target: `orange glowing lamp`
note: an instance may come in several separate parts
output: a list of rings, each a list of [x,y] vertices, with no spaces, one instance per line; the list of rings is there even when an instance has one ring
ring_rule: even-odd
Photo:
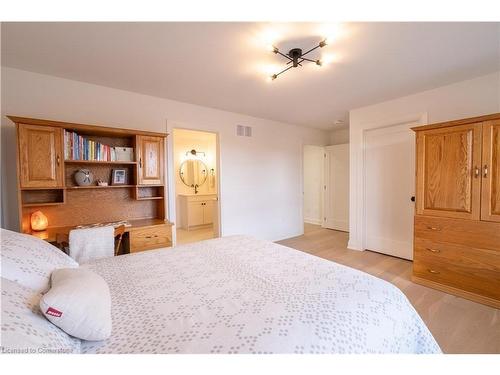
[[[31,226],[32,230],[37,231],[42,231],[47,229],[48,224],[48,220],[46,216],[40,211],[37,211],[31,214]]]

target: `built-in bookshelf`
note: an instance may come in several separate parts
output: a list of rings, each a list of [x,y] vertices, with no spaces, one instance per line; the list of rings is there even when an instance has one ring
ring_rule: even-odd
[[[164,148],[166,134],[123,129],[8,116],[16,124],[18,137],[19,167],[19,211],[21,228],[24,233],[31,233],[30,218],[33,212],[40,210],[47,216],[51,233],[57,230],[87,224],[128,220],[139,223],[143,220],[150,225],[164,227],[170,225],[166,219],[167,190],[164,184],[165,153]],[[81,169],[87,169],[93,174],[94,182],[87,186],[78,186],[74,177],[76,172]],[[126,170],[126,180],[124,184],[112,185],[112,173],[114,169]],[[120,160],[120,154],[112,150],[123,149],[128,160]],[[107,182],[108,186],[98,186],[97,180]],[[139,241],[144,248],[152,246]],[[137,225],[134,230],[138,233]]]
[[[109,145],[93,138],[90,136],[85,136],[69,130],[63,129],[64,151],[64,160],[73,161],[89,161],[110,162],[117,161],[118,159],[115,147]]]

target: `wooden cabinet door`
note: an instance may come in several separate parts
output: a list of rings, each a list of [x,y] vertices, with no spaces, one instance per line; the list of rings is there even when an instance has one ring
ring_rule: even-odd
[[[137,136],[136,145],[137,150],[138,172],[138,185],[159,185],[163,184],[164,152],[164,138],[160,137],[141,136]]]
[[[203,202],[189,202],[188,205],[188,226],[190,227],[204,224],[204,207]]]
[[[202,202],[204,203],[203,221],[203,224],[211,224],[213,221],[213,204],[214,202],[209,200],[209,201]]]
[[[481,186],[481,175],[480,171],[481,163],[482,123],[471,124],[419,131],[417,135],[417,203],[416,214],[480,220]]]
[[[483,126],[482,167],[482,176],[481,219],[487,221],[493,221],[500,222],[500,120],[485,122]]]
[[[18,124],[18,135],[20,184],[21,188],[43,188],[62,187],[64,184],[63,180],[62,141],[62,129],[54,127]]]

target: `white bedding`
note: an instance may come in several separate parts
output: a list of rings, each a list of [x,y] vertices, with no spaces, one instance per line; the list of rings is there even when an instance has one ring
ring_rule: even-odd
[[[102,342],[82,342],[82,352],[87,353],[441,353],[440,349],[428,329],[402,292],[390,283],[356,270],[273,243],[242,236],[234,236],[192,244],[95,261],[85,265],[99,274],[108,282],[111,291],[113,328],[111,338]]]

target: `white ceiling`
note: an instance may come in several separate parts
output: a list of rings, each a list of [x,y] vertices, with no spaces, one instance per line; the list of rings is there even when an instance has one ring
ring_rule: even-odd
[[[348,110],[486,74],[500,69],[500,23],[348,23],[339,25],[310,23],[14,23],[2,23],[2,65],[196,104],[289,123],[326,129],[337,128],[336,120],[347,120]],[[272,83],[266,78],[282,65],[283,59],[265,48],[272,43],[285,52],[292,47],[310,48],[327,36],[330,43],[311,57],[320,57],[333,61],[320,68],[312,64],[288,71]]]

